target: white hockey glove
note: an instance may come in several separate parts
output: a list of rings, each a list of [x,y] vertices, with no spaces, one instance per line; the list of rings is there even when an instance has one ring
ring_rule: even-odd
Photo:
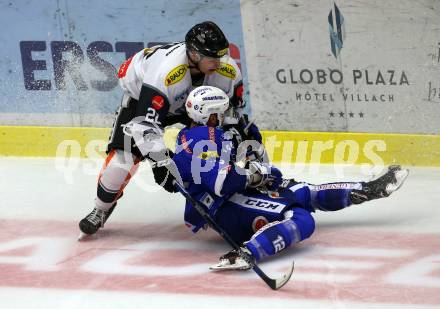
[[[142,160],[146,159],[150,162],[156,183],[160,185],[169,192],[177,192],[173,184],[173,180],[181,181],[180,175],[174,162],[172,159],[173,153],[166,148],[163,138],[163,130],[156,124],[144,121],[140,122],[134,120],[123,126],[123,131],[125,135],[133,138],[135,144],[142,156]]]
[[[280,170],[273,166],[269,164],[265,163],[261,163],[257,161],[248,161],[247,166],[247,173],[248,187],[253,188],[261,189],[264,191],[276,191],[282,182],[282,174]]]
[[[132,137],[134,141],[136,146],[139,150],[144,158],[151,152],[163,152],[166,148],[163,138],[163,130],[156,124],[144,121],[139,122],[134,119],[123,126],[123,133],[127,136]]]

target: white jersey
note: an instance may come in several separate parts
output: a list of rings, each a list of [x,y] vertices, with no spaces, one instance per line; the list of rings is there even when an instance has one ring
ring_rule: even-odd
[[[188,95],[194,87],[189,70],[189,66],[185,42],[147,48],[139,52],[122,64],[119,70],[118,75],[120,84],[125,93],[134,99],[139,100],[141,88],[143,84],[148,85],[158,91],[167,98],[170,105],[168,113],[175,114],[177,110],[183,106],[186,101]],[[205,75],[203,85],[215,86],[221,89],[231,98],[234,96],[234,88],[242,82],[242,76],[236,61],[227,54],[220,59],[221,65],[215,72],[210,75]]]

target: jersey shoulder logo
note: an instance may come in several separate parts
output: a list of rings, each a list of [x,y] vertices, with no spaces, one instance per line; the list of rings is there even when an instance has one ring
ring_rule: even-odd
[[[221,75],[231,79],[235,79],[237,74],[236,70],[235,69],[232,65],[222,62],[220,63],[220,67],[215,71]]]
[[[252,223],[252,228],[254,232],[254,233],[261,229],[262,228],[269,223],[268,219],[266,217],[262,216],[256,216]]]
[[[122,78],[126,76],[127,71],[130,64],[133,59],[133,56],[132,56],[123,63],[120,67],[118,71],[118,78]]]
[[[217,55],[220,57],[222,57],[228,53],[229,49],[230,48],[225,48],[217,52]]]
[[[151,53],[156,49],[154,48],[144,48],[143,51],[144,56],[146,56]]]
[[[183,65],[180,65],[171,70],[167,75],[165,79],[165,86],[167,86],[167,87],[177,83],[183,79],[187,72],[188,68],[189,67],[185,64],[181,64]]]

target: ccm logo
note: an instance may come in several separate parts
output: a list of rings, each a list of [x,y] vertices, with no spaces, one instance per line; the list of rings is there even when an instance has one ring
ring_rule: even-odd
[[[279,204],[271,203],[266,201],[260,200],[256,200],[248,198],[244,203],[245,204],[250,206],[254,206],[262,208],[272,209],[276,209],[280,206]]]

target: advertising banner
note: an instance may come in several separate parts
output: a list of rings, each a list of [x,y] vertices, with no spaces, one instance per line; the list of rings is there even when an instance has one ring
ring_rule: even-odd
[[[249,80],[254,117],[263,129],[297,131],[324,131],[440,134],[440,2],[432,0],[416,1],[404,0],[382,1],[327,1],[286,1],[251,1],[242,3],[243,22],[246,38]]]
[[[122,97],[116,74],[119,67],[124,61],[142,48],[162,43],[183,41],[186,33],[194,24],[207,20],[213,20],[222,28],[231,43],[231,56],[244,64],[244,49],[239,0],[214,1],[210,0],[154,1],[119,0],[115,1],[58,0],[7,1],[0,0],[0,40],[2,44],[0,62],[0,125],[46,125],[69,126],[111,126],[113,115]]]

